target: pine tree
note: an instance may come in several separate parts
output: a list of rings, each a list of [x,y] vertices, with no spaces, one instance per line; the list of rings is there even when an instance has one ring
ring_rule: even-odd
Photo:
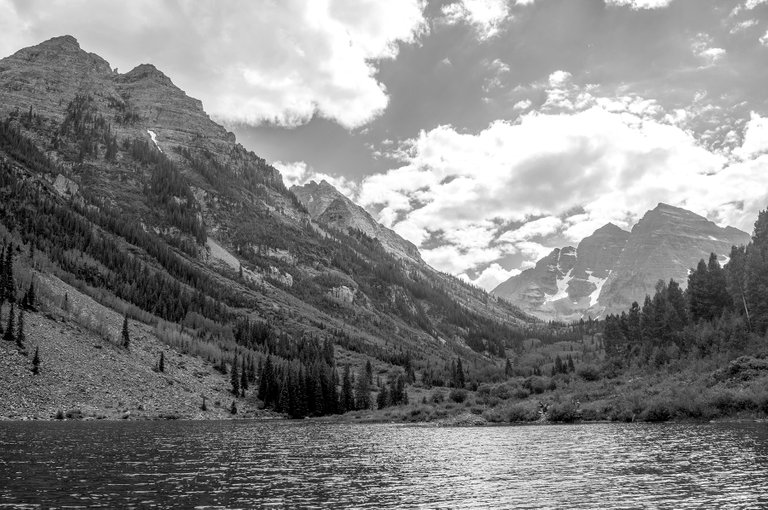
[[[745,292],[753,330],[762,336],[768,329],[768,210],[760,212],[755,225],[752,243],[746,249],[745,279],[747,284]]]
[[[373,384],[373,371],[372,366],[370,360],[366,360],[365,371],[366,377],[370,386]]]
[[[512,376],[512,366],[510,361],[508,357],[506,360],[505,367],[505,376],[508,378]]]
[[[456,364],[455,372],[454,385],[458,388],[464,388],[466,383],[465,376],[462,364],[461,358],[458,358]]]
[[[27,310],[35,310],[36,299],[35,294],[34,286],[34,282],[32,281],[27,291],[22,298],[21,307]]]
[[[128,319],[126,314],[123,321],[121,339],[122,337],[122,346],[127,349],[129,348],[130,344],[130,338],[128,328]]]
[[[4,274],[2,281],[4,292],[5,300],[12,304],[16,302],[15,295],[15,284],[13,272],[13,247],[11,243],[7,248],[3,270]]]
[[[163,373],[165,370],[164,356],[164,352],[161,351],[158,367],[159,372]]]
[[[24,310],[20,308],[18,315],[18,319],[16,339],[15,340],[18,348],[22,350],[24,349],[26,339],[24,331]]]
[[[238,411],[235,400],[233,400],[230,408],[230,412],[232,415],[236,415]]]
[[[370,392],[370,387],[369,380],[366,374],[359,374],[356,380],[355,393],[355,409],[360,410],[368,409],[371,407]]]
[[[382,385],[380,390],[377,396],[377,409],[383,409],[389,405],[389,399],[386,385]]]
[[[231,390],[234,396],[240,396],[240,378],[238,370],[238,363],[237,356],[235,353],[232,363],[231,377],[230,380],[232,388]]]
[[[32,373],[36,375],[39,374],[39,367],[41,362],[39,354],[39,347],[36,347],[35,352],[32,363],[33,364]]]
[[[14,314],[14,307],[12,303],[11,306],[8,321],[4,335],[3,339],[9,342],[15,342],[15,337],[14,330],[15,332]]]
[[[343,377],[340,407],[342,412],[350,411],[354,409],[354,402],[355,402],[353,390],[349,365],[346,365]]]
[[[241,397],[246,397],[246,390],[248,390],[248,368],[247,370],[245,356],[242,361],[241,372],[240,385],[240,389]]]

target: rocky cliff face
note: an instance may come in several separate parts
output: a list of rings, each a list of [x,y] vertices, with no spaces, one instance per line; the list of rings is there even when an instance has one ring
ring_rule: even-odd
[[[123,75],[112,69],[107,61],[95,54],[83,51],[74,37],[68,35],[50,39],[36,46],[25,48],[0,61],[0,116],[4,117],[15,110],[23,113],[30,109],[42,117],[61,121],[66,114],[66,106],[79,95],[89,96],[95,114],[102,115],[118,137],[135,137],[150,140],[172,160],[180,160],[178,149],[201,151],[214,155],[218,162],[242,173],[250,167],[257,168],[274,182],[283,183],[278,171],[264,164],[263,160],[236,143],[234,135],[210,119],[199,100],[190,97],[152,64],[141,64]]]
[[[421,256],[416,246],[405,240],[393,231],[380,224],[364,209],[353,202],[324,180],[319,183],[312,181],[302,186],[293,186],[291,189],[308,211],[312,218],[325,225],[346,232],[350,229],[360,230],[368,236],[378,240],[386,250],[399,258],[422,264]]]
[[[653,294],[655,285],[659,279],[668,280],[672,278],[679,282],[684,289],[687,285],[688,269],[695,267],[699,260],[708,258],[711,253],[716,253],[724,263],[733,245],[746,245],[750,239],[749,234],[731,227],[722,228],[705,218],[687,210],[660,203],[656,208],[648,212],[633,228],[626,245],[601,293],[599,303],[609,313],[617,312],[628,308],[634,300],[642,303],[645,296]]]
[[[647,294],[652,296],[657,280],[674,278],[685,289],[689,267],[694,267],[699,260],[714,252],[724,261],[732,246],[746,244],[749,240],[748,234],[732,227],[723,228],[689,211],[664,204],[660,204],[639,221],[629,233],[612,224],[605,225],[583,240],[575,251],[575,263],[560,263],[561,253],[558,249],[538,262],[536,267],[523,272],[498,286],[492,293],[505,298],[532,314],[548,319],[572,320],[588,316],[597,317],[627,309],[633,301],[641,302]],[[562,250],[574,250],[569,247]]]
[[[535,267],[528,269],[504,282],[491,292],[496,295],[507,299],[527,311],[537,313],[543,310],[553,310],[558,302],[568,297],[568,287],[572,277],[572,271],[577,262],[576,249],[572,247],[566,247],[562,249],[556,248],[547,256],[537,262]]]

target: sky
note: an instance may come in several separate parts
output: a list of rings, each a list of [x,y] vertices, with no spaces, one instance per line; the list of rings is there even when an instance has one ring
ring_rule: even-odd
[[[279,168],[288,186],[325,178],[397,233],[416,244],[428,263],[489,290],[533,264],[554,247],[573,245],[609,221],[627,230],[659,202],[684,207],[717,222],[751,232],[758,212],[768,206],[768,0],[233,0],[228,2],[171,0],[0,0],[0,56],[65,33],[75,36],[85,50],[99,54],[124,73],[140,63],[153,63],[191,96],[199,98],[213,118],[235,132],[240,142]]]

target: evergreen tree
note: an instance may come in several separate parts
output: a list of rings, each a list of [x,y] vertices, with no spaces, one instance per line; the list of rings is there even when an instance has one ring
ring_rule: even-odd
[[[370,359],[366,361],[365,369],[365,373],[368,381],[369,386],[373,384],[373,371]]]
[[[368,409],[371,407],[370,390],[370,385],[369,380],[366,374],[359,374],[356,379],[355,392],[355,409],[360,410]]]
[[[747,302],[745,290],[747,286],[745,279],[746,273],[746,247],[742,246],[738,247],[734,246],[731,251],[729,261],[724,268],[726,275],[727,288],[732,300],[735,309],[738,313],[746,315],[748,326],[751,322],[750,319],[749,308]]]
[[[122,341],[122,346],[127,349],[129,348],[130,344],[130,339],[128,327],[128,319],[126,314],[123,322],[121,335]]]
[[[24,310],[20,308],[18,315],[18,319],[16,339],[15,340],[17,345],[19,349],[23,350],[25,345],[26,340],[24,330]]]
[[[271,360],[271,356],[268,355],[265,362],[262,370],[260,370],[260,376],[258,392],[258,398],[266,405],[271,404],[273,400],[269,392],[271,388],[271,383],[273,379],[273,368]]]
[[[11,306],[8,321],[4,335],[3,339],[9,342],[15,342],[15,332],[14,311],[14,307],[12,303]]]
[[[248,368],[247,370],[245,356],[242,361],[241,372],[240,387],[241,397],[245,397],[248,389]]]
[[[22,298],[21,307],[27,310],[35,310],[36,299],[35,294],[34,283],[32,280],[28,289]]]
[[[230,408],[230,412],[232,415],[236,415],[238,411],[235,400],[233,400]]]
[[[240,378],[238,370],[238,365],[237,354],[235,354],[232,363],[231,375],[230,379],[231,385],[231,391],[236,397],[240,395]]]
[[[381,386],[377,396],[377,409],[383,409],[389,405],[389,399],[386,385]]]
[[[768,210],[760,212],[755,225],[752,243],[746,248],[746,262],[745,266],[746,296],[753,330],[763,336],[768,328]]]
[[[567,362],[567,371],[569,372],[573,372],[575,371],[575,367],[573,359],[571,355],[568,355]]]
[[[462,363],[461,358],[458,358],[456,362],[455,369],[454,382],[454,386],[458,388],[464,388],[466,383],[464,371]]]
[[[343,376],[340,404],[342,414],[343,413],[354,409],[354,402],[355,402],[349,365],[346,364]]]
[[[5,301],[5,280],[6,276],[5,261],[5,252],[6,248],[5,243],[0,252],[0,311]]]
[[[13,246],[10,245],[6,252],[5,271],[6,271],[5,284],[5,294],[6,300],[12,304],[16,302],[15,283],[13,271]]]
[[[164,352],[161,351],[158,367],[159,372],[163,373],[165,370],[164,356]]]
[[[509,359],[509,358],[506,359],[505,368],[505,376],[508,378],[512,376],[513,371],[511,363]]]
[[[32,373],[36,375],[39,374],[39,367],[41,362],[39,354],[39,347],[36,347],[35,352],[32,363],[33,364]]]

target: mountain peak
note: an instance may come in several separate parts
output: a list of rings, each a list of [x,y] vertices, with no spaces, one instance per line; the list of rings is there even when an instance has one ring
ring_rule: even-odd
[[[66,50],[81,50],[78,40],[74,37],[70,35],[63,35],[61,36],[54,37],[39,44],[39,46],[44,46],[49,47],[60,48]]]
[[[170,86],[174,86],[170,78],[151,64],[141,64],[122,76],[122,80],[128,82],[136,82],[142,80],[149,80]]]

